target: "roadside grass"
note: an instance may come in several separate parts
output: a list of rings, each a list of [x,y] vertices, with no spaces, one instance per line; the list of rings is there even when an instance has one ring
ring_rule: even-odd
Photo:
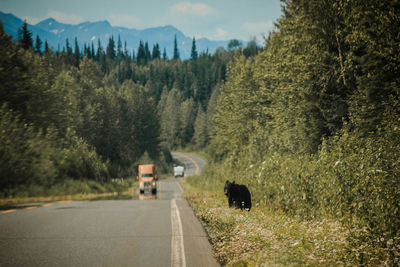
[[[109,199],[128,199],[134,197],[134,189],[137,185],[137,180],[134,178],[130,178],[124,179],[121,178],[117,179],[111,179],[109,182],[103,183],[92,181],[67,180],[60,183],[56,184],[49,188],[35,185],[21,187],[16,191],[12,193],[13,197],[7,198],[0,198],[0,209],[6,209],[19,204],[29,203],[48,202],[66,200],[86,200]]]
[[[209,235],[215,257],[223,265],[234,266],[346,266],[346,236],[348,232],[339,222],[331,220],[304,221],[297,217],[289,216],[279,210],[272,207],[260,206],[253,206],[250,212],[229,208],[223,190],[207,190],[197,185],[199,176],[193,176],[180,181],[185,190],[184,196],[193,208],[197,216],[202,222]]]

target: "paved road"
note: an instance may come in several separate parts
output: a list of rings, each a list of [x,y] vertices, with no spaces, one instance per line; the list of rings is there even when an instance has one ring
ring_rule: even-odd
[[[174,178],[159,181],[159,191],[156,200],[119,200],[58,202],[32,209],[19,209],[13,212],[0,214],[0,266],[219,266],[211,254],[211,248],[205,232],[186,201],[181,198],[182,189]],[[204,163],[196,157],[181,153],[173,154],[186,164],[186,175],[200,171]]]
[[[195,155],[178,152],[172,152],[173,158],[177,159],[185,165],[185,176],[192,176],[190,175],[200,174],[201,171],[205,165],[205,161],[201,158]]]

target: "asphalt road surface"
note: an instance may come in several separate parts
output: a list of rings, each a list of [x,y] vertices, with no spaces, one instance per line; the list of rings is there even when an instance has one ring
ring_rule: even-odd
[[[28,205],[24,208],[0,213],[0,266],[219,266],[211,253],[211,248],[204,230],[186,201],[181,198],[182,189],[174,177],[166,180],[160,180],[156,200],[151,196],[145,196],[138,200],[66,201],[50,203],[37,207]],[[183,153],[173,153],[174,157],[185,163],[185,176],[198,173],[204,165],[204,161],[197,157]]]

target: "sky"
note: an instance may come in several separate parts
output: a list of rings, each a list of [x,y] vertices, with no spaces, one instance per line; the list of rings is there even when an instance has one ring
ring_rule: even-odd
[[[267,36],[269,32],[274,29],[274,23],[281,15],[281,4],[279,0],[199,0],[195,1],[175,0],[47,0],[0,0],[0,11],[13,14],[20,18],[25,19],[31,24],[35,24],[44,19],[51,17],[62,23],[77,24],[87,21],[93,22],[106,20],[110,22],[112,26],[120,26],[129,28],[140,29],[169,25],[173,25],[180,30],[187,36],[199,38],[204,37],[213,40],[223,40],[238,39],[247,41],[254,37],[259,41],[263,41],[263,35]]]

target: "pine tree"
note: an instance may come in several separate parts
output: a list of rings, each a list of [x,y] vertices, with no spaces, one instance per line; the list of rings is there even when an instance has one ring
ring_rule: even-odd
[[[136,54],[135,49],[132,49],[131,59],[134,61],[136,60]]]
[[[122,47],[122,43],[120,37],[120,35],[118,35],[117,50],[117,57],[118,59],[122,59],[124,57]]]
[[[162,55],[163,60],[168,60],[167,51],[166,53],[166,48],[164,48],[163,53],[163,57]]]
[[[215,122],[214,127],[217,135],[213,141],[217,154],[222,155],[227,153],[238,154],[243,147],[248,145],[250,134],[254,132],[254,123],[253,119],[257,117],[256,113],[260,113],[259,108],[261,105],[257,102],[262,101],[257,94],[257,86],[253,74],[253,62],[245,59],[242,53],[238,52],[235,56],[234,60],[230,66],[228,74],[230,78],[222,85],[216,109]]]
[[[18,36],[19,42],[18,42],[20,46],[21,47],[26,50],[31,49],[33,46],[32,32],[28,30],[28,25],[25,19],[24,22],[22,26],[18,29],[18,33],[19,37]]]
[[[173,59],[175,60],[180,58],[178,47],[177,42],[177,38],[175,34],[174,42],[174,46]]]
[[[79,66],[80,58],[80,51],[78,43],[77,37],[75,37],[75,42],[74,40],[75,44],[74,53],[75,66]]]
[[[50,52],[49,47],[47,40],[45,40],[45,44],[44,49],[45,54],[48,54]]]
[[[194,130],[193,141],[196,147],[196,148],[200,149],[204,148],[207,144],[208,142],[207,123],[207,119],[206,115],[201,106],[199,106],[196,118],[194,125]]]
[[[113,36],[110,39],[109,37],[109,42],[107,47],[106,50],[106,54],[107,58],[114,59],[115,57],[115,42]]]
[[[239,40],[235,39],[233,39],[229,41],[228,46],[227,46],[229,51],[232,51],[237,49],[241,47],[242,45],[242,44]]]
[[[70,46],[68,38],[66,38],[66,45],[65,49],[66,49],[67,58],[71,57],[73,53],[72,52],[72,48]]]
[[[180,145],[182,146],[186,146],[192,139],[194,131],[194,124],[196,113],[194,100],[191,98],[182,102],[180,107],[181,113],[180,122],[181,126],[180,131]]]
[[[92,56],[91,49],[90,45],[86,46],[86,43],[84,43],[84,54],[87,58],[92,59]]]
[[[146,55],[145,48],[142,41],[140,41],[137,54],[136,58],[137,62],[139,65],[143,65],[147,63],[146,59]]]
[[[157,43],[153,46],[152,55],[152,59],[160,59],[161,55],[158,43]]]
[[[95,51],[93,41],[91,44],[91,58],[94,59],[95,59]]]
[[[144,50],[145,48],[145,64],[147,64],[151,59],[151,51],[150,53],[148,42],[146,42],[145,45]]]
[[[177,88],[173,88],[167,95],[162,95],[160,102],[164,104],[160,117],[161,117],[161,128],[162,138],[165,142],[165,145],[170,148],[174,148],[177,147],[179,141],[179,137],[178,137],[180,129],[180,110],[181,94]]]
[[[193,39],[192,43],[191,56],[191,60],[193,61],[197,60],[198,56],[198,53],[196,47],[196,41],[194,36]]]
[[[243,50],[243,54],[247,57],[251,57],[256,55],[260,49],[259,48],[257,45],[256,38],[252,38],[247,44],[247,45]]]
[[[100,59],[103,53],[103,47],[102,47],[100,39],[98,39],[98,45],[97,49],[96,58],[95,56],[96,61],[100,61]]]
[[[125,40],[124,45],[124,50],[123,54],[124,52],[124,57],[129,60],[130,60],[129,52],[128,51],[127,47],[127,43]]]
[[[35,48],[35,53],[41,55],[41,51],[42,41],[40,39],[38,35],[36,35]]]

